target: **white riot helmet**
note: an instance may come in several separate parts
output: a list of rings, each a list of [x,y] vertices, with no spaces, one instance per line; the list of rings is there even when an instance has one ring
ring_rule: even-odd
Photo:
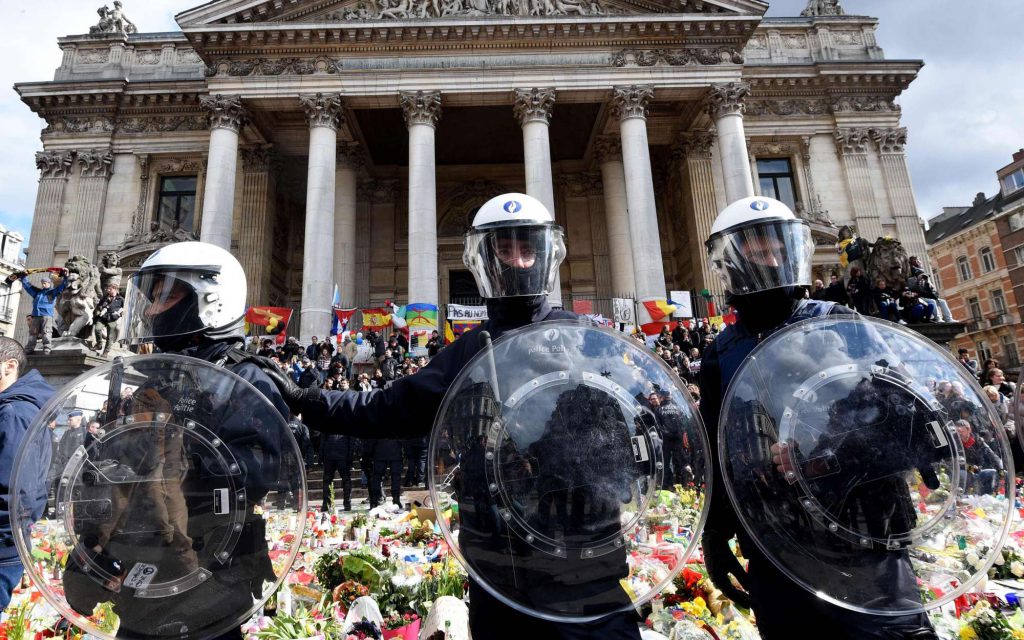
[[[734,295],[742,295],[775,289],[810,285],[812,281],[812,260],[815,247],[808,224],[795,216],[788,206],[780,201],[764,197],[748,197],[732,203],[721,212],[714,222],[711,235],[706,243],[712,268],[724,282],[727,291]]]
[[[474,218],[471,230],[466,233],[463,262],[474,275],[482,298],[494,298],[546,295],[555,290],[560,266],[566,255],[562,228],[555,224],[552,214],[539,200],[525,194],[511,193],[492,198],[481,207]]]
[[[126,294],[125,336],[133,345],[151,340],[164,351],[182,346],[195,335],[216,339],[243,336],[246,289],[246,276],[238,260],[223,248],[203,242],[181,242],[168,245],[156,251],[145,261],[129,283]]]

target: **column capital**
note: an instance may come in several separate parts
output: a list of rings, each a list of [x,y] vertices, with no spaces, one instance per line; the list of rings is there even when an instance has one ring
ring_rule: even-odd
[[[621,140],[618,135],[603,135],[596,138],[594,145],[594,152],[596,160],[600,163],[622,160],[622,153]]]
[[[882,153],[893,154],[903,153],[907,140],[908,131],[906,127],[896,127],[898,128],[875,129],[871,131],[872,137]]]
[[[344,104],[341,94],[335,93],[324,94],[322,93],[299,95],[299,100],[305,112],[306,119],[310,128],[323,127],[337,130],[344,120],[343,112]]]
[[[357,142],[350,142],[347,141],[338,143],[337,150],[337,167],[347,167],[353,169],[358,169],[365,165],[365,156],[361,145]]]
[[[866,154],[868,150],[869,143],[871,138],[871,130],[864,128],[842,128],[835,131],[835,137],[837,148],[841,155]]]
[[[714,132],[706,130],[695,130],[682,132],[678,134],[671,147],[671,152],[673,159],[699,158],[704,159],[711,157],[711,149],[715,140],[715,136]]]
[[[705,108],[709,116],[714,120],[730,115],[744,115],[744,101],[750,90],[749,84],[741,82],[733,82],[721,84],[711,84],[705,103]]]
[[[238,132],[243,128],[248,119],[248,112],[238,95],[224,96],[219,94],[212,96],[201,96],[200,101],[201,106],[209,113],[209,124],[211,129],[223,128]]]
[[[275,160],[275,156],[271,145],[259,145],[257,146],[242,148],[240,154],[244,173],[264,173],[269,171]]]
[[[76,156],[78,164],[81,166],[81,177],[90,177],[109,178],[112,172],[113,158],[113,153],[109,150],[97,150],[79,151]]]
[[[555,88],[532,88],[530,89],[515,89],[513,110],[516,118],[522,127],[528,122],[536,121],[549,124],[556,97]]]
[[[70,175],[74,162],[74,152],[70,151],[43,151],[36,153],[36,165],[41,174],[41,179],[67,179]]]
[[[419,124],[435,127],[441,115],[441,91],[401,91],[400,96],[400,102],[407,128]]]
[[[632,118],[646,119],[648,105],[653,96],[653,87],[649,85],[633,85],[629,86],[614,86],[611,104],[613,113],[620,121]]]

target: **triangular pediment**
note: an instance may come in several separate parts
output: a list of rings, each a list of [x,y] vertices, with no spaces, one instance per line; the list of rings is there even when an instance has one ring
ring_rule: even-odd
[[[285,23],[318,24],[367,20],[401,20],[455,18],[578,16],[622,15],[662,13],[669,14],[703,14],[719,16],[763,16],[769,4],[761,0],[217,0],[177,15],[176,19],[183,29],[219,25]]]

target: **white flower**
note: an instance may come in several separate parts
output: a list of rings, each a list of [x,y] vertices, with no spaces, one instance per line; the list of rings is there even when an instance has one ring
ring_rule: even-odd
[[[979,562],[980,558],[976,553],[972,551],[967,554],[966,559],[967,563],[972,566],[976,566]]]
[[[997,553],[995,557],[994,564],[998,566],[1002,566],[1005,562],[1005,558],[1002,551]]]
[[[1013,561],[1010,566],[1010,570],[1012,574],[1019,578],[1024,577],[1024,564],[1020,561]]]

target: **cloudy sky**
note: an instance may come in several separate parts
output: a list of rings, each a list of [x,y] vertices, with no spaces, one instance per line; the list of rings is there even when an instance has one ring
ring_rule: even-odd
[[[1024,146],[1024,63],[1020,41],[1020,25],[1024,24],[1024,3],[1020,0],[988,0],[966,3],[961,0],[842,0],[847,13],[879,17],[878,39],[888,58],[923,59],[927,65],[902,98],[903,121],[911,133],[907,149],[921,216],[927,218],[937,214],[943,206],[969,204],[977,192],[993,193],[998,189],[994,171],[1010,162],[1012,152]],[[6,24],[0,55],[0,141],[0,225],[29,234],[38,178],[33,154],[42,147],[38,135],[43,126],[10,88],[16,82],[48,80],[60,63],[61,53],[55,42],[59,36],[86,32],[97,19],[95,10],[104,0],[0,0]],[[176,30],[173,15],[204,2],[200,0],[124,0],[127,15],[145,32]],[[804,8],[807,0],[773,0],[768,16],[795,16]]]

